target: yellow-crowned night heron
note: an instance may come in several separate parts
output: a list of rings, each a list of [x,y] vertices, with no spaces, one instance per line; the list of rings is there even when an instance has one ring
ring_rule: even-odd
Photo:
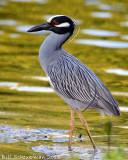
[[[53,32],[45,39],[41,46],[39,53],[39,61],[46,74],[49,79],[50,84],[53,89],[61,98],[65,100],[70,107],[71,113],[70,133],[69,144],[69,150],[71,150],[72,136],[75,122],[74,119],[74,110],[76,111],[79,117],[87,131],[88,134],[93,145],[94,149],[96,149],[96,147],[89,131],[87,123],[82,116],[79,110],[80,108],[84,108],[84,112],[87,108],[95,109],[101,113],[101,117],[105,113],[110,116],[113,114],[116,116],[120,116],[120,111],[118,106],[118,102],[114,99],[110,92],[98,77],[85,65],[76,58],[64,50],[62,49],[62,45],[66,42],[73,33],[75,28],[75,24],[73,20],[66,16],[61,15],[57,15],[48,19],[47,22],[36,26],[28,30],[28,32],[33,32],[43,30],[48,30]]]

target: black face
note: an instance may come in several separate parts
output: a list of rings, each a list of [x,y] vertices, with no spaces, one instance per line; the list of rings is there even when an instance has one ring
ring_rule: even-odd
[[[54,17],[49,19],[47,22],[40,25],[34,27],[28,30],[28,32],[33,32],[43,30],[49,30],[54,32],[58,34],[64,34],[70,32],[72,35],[75,28],[75,24],[74,23],[69,17],[65,16],[54,16]]]
[[[65,16],[56,16],[58,17],[54,17],[51,21],[50,24],[53,26],[49,29],[52,31],[59,34],[64,34],[68,32],[70,32],[72,34],[75,28],[75,24],[74,23],[69,17]]]

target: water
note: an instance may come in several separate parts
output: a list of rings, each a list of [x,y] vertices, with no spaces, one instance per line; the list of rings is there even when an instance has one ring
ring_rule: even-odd
[[[47,14],[49,15],[45,15],[42,17],[46,20],[47,20],[51,17],[55,15],[52,14]]]
[[[49,81],[48,77],[35,76],[32,76],[33,79],[36,79],[44,81]]]
[[[28,2],[35,2],[39,4],[45,4],[46,2],[46,0],[11,0],[9,1],[16,2],[23,2],[21,3]]]
[[[0,34],[1,36],[4,32],[5,31],[0,30]]]
[[[7,1],[5,0],[1,0],[0,3],[0,5],[4,6],[7,5]]]
[[[11,38],[17,38],[21,35],[14,33],[13,33],[9,35]]]
[[[128,27],[128,21],[123,22],[119,23],[122,25],[120,26],[127,27]]]
[[[124,9],[120,7],[110,5],[106,4],[100,4],[99,3],[98,8],[102,10],[113,11],[124,11]]]
[[[10,88],[10,89],[14,89],[18,91],[34,92],[44,92],[42,93],[47,92],[54,92],[52,88],[48,87],[43,87],[29,86],[19,86],[20,84],[19,83],[11,82],[0,82],[0,86],[4,86],[2,87],[6,86]]]
[[[67,152],[67,147],[59,145],[54,144],[53,147],[45,145],[43,145],[32,147],[32,148],[34,151],[44,153],[50,158],[50,157],[53,158],[67,157],[68,158],[72,155],[74,155],[74,157],[78,155],[78,154],[82,156],[79,158],[84,159],[86,157],[87,160],[94,158],[98,160],[100,160],[103,158],[100,156],[104,154],[100,151],[102,150],[98,150],[98,152],[96,153],[94,153],[93,149],[87,148],[86,149],[83,147],[73,147],[73,153],[68,151]],[[87,154],[88,153],[90,154]]]
[[[89,5],[88,6],[92,5],[96,5],[100,4],[101,0],[86,0],[85,3],[85,5]]]
[[[15,29],[19,32],[25,32],[25,33],[31,28],[35,26],[36,25],[25,25],[23,26],[19,26]],[[39,34],[37,35],[42,34],[47,34],[51,32],[49,31],[42,31],[44,32],[40,31],[38,32],[29,32],[29,34]]]
[[[15,29],[20,32],[25,32],[25,33],[31,28],[35,26],[36,25],[26,25],[22,26],[19,26]]]
[[[54,92],[52,88],[50,87],[43,87],[29,86],[21,86],[21,84],[13,82],[0,82],[0,86],[4,87],[4,86],[8,87],[12,90],[15,90],[23,92],[39,92],[46,93],[50,93]],[[124,96],[128,96],[128,92],[112,92],[113,95]],[[43,79],[43,81],[48,81],[45,79]],[[40,78],[37,79],[42,80],[42,78],[38,79]]]
[[[102,40],[88,39],[76,39],[75,42],[79,44],[93,45],[96,46],[100,47],[113,48],[128,48],[128,42],[114,41]]]
[[[93,17],[102,18],[111,18],[112,17],[112,13],[108,12],[91,12],[91,16]]]
[[[122,96],[128,97],[128,92],[112,92],[113,95]]]
[[[123,112],[128,112],[128,107],[120,107],[120,110]]]
[[[13,26],[20,24],[18,22],[14,20],[9,19],[7,20],[0,20],[0,25],[4,25]]]
[[[128,35],[123,35],[120,37],[124,40],[128,40]]]
[[[74,0],[57,1],[38,0],[0,0],[0,159],[4,156],[35,156],[39,157],[40,156],[44,159],[71,159],[102,160],[108,149],[108,137],[104,129],[105,125],[108,121],[112,122],[111,146],[110,150],[113,154],[118,147],[124,145],[126,154],[128,154],[128,99],[127,77],[128,75],[128,62],[127,58],[128,50],[128,33],[127,26],[128,16],[127,1],[122,1],[118,2],[117,0],[110,1],[94,0],[86,0],[82,2]],[[120,117],[113,116],[113,118],[106,116],[102,119],[97,111],[89,109],[82,113],[88,124],[90,131],[99,152],[94,153],[92,145],[84,127],[82,125],[76,113],[74,114],[75,126],[73,135],[72,152],[68,152],[68,147],[70,123],[70,108],[62,99],[55,94],[49,84],[49,80],[39,64],[38,55],[40,46],[49,33],[49,31],[45,31],[33,33],[28,33],[27,30],[34,26],[45,22],[48,18],[54,15],[65,14],[75,20],[80,25],[76,27],[76,32],[80,26],[80,31],[76,38],[69,44],[67,43],[62,47],[67,51],[75,56],[95,72],[109,89],[116,100],[118,101],[121,113]],[[82,134],[82,138],[78,138],[80,134]],[[74,36],[74,35],[68,40],[70,41]]]
[[[113,69],[107,69],[106,72],[108,73],[112,73],[125,76],[128,76],[128,71],[126,70],[121,69],[117,68]]]
[[[118,36],[119,34],[119,32],[111,31],[106,30],[94,29],[84,29],[83,28],[82,33],[95,36],[108,37]]]
[[[0,82],[0,86],[1,86],[5,87],[3,86],[8,87],[11,89],[15,89],[18,85],[18,83],[14,82]]]
[[[21,127],[17,128],[16,126],[2,125],[0,125],[0,143],[5,142],[3,141],[9,140],[5,143],[14,143],[21,140],[25,142],[28,141],[46,140],[51,140],[49,139],[53,138],[53,142],[56,138],[55,138],[56,136],[54,135],[60,136],[64,136],[64,134],[70,132],[67,130],[60,130],[48,128],[38,128],[34,129],[24,128],[19,128]]]
[[[21,86],[17,88],[16,89],[16,90],[21,91],[34,92],[54,92],[52,88],[44,87],[40,87],[30,86],[32,87],[28,86]]]

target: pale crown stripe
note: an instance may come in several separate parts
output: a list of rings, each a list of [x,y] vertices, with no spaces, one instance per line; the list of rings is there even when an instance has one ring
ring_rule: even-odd
[[[53,18],[56,17],[65,16],[63,15],[56,15],[51,17],[46,21],[50,23]]]

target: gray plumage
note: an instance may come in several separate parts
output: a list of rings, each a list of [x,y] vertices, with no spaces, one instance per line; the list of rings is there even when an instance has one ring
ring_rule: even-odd
[[[120,111],[118,106],[118,102],[114,99],[110,92],[102,82],[93,71],[92,71],[85,65],[76,58],[64,50],[63,51],[62,46],[74,32],[75,26],[74,22],[68,17],[66,16],[54,16],[49,19],[46,23],[36,26],[30,29],[29,32],[37,31],[42,30],[48,30],[53,31],[44,41],[41,46],[39,53],[39,61],[41,65],[49,79],[50,84],[53,89],[60,97],[64,99],[71,108],[77,111],[81,108],[83,108],[84,110],[88,109],[86,108],[95,109],[101,113],[101,117],[105,113],[110,116],[113,114],[117,116],[120,115]]]
[[[70,35],[69,33],[68,33],[64,35],[60,35],[53,33],[43,42],[43,43],[40,49],[39,56],[39,60],[42,67],[49,78],[49,79],[51,86],[56,93],[67,102],[68,105],[75,110],[77,110],[81,108],[86,108],[92,101],[94,97],[96,91],[96,97],[93,103],[89,108],[94,109],[95,109],[101,113],[101,117],[105,113],[110,116],[113,114],[117,116],[120,112],[119,111],[118,104],[109,91],[102,82],[96,75],[94,72],[93,72],[85,65],[76,58],[61,48],[61,46],[62,42],[67,40]]]

